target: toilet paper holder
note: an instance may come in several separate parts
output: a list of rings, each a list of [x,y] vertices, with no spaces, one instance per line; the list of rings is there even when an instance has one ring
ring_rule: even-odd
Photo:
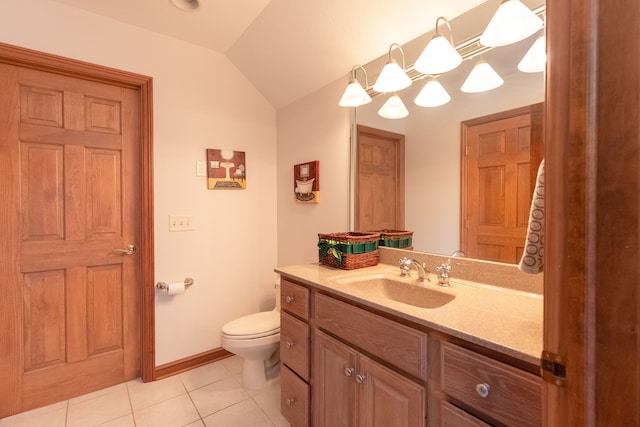
[[[155,286],[156,286],[157,289],[162,290],[168,290],[169,287],[168,287],[167,283],[163,282],[157,282]],[[193,278],[187,277],[184,281],[185,288],[187,288],[195,283]]]

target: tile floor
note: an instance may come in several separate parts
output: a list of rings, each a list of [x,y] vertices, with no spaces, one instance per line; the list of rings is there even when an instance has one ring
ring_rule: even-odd
[[[0,427],[87,427],[91,426],[122,427],[284,427],[289,425],[280,413],[280,388],[279,377],[263,390],[245,390],[241,385],[241,359],[234,356],[157,382],[144,383],[135,380],[75,398],[6,418],[0,420]]]

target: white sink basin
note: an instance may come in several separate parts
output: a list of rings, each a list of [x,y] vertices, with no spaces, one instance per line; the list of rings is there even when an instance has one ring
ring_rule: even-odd
[[[415,307],[431,309],[441,307],[454,300],[456,295],[435,288],[437,285],[433,282],[419,282],[415,277],[407,278],[400,277],[398,273],[393,274],[388,273],[357,275],[356,276],[335,278],[331,281],[342,289],[350,293],[383,298]]]

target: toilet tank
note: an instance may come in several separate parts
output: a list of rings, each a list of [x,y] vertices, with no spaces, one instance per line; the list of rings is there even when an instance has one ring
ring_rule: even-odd
[[[281,309],[281,298],[280,285],[280,281],[278,278],[274,285],[275,291],[276,291],[275,302],[275,310],[279,312]]]

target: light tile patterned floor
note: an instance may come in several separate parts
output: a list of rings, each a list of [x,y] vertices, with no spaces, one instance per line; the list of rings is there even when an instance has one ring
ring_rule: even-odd
[[[0,427],[87,427],[92,426],[119,427],[288,427],[289,425],[280,413],[280,379],[273,380],[269,386],[261,390],[246,390],[240,385],[241,359],[234,356],[157,382],[145,383],[135,380],[82,396],[10,417],[0,419]]]

